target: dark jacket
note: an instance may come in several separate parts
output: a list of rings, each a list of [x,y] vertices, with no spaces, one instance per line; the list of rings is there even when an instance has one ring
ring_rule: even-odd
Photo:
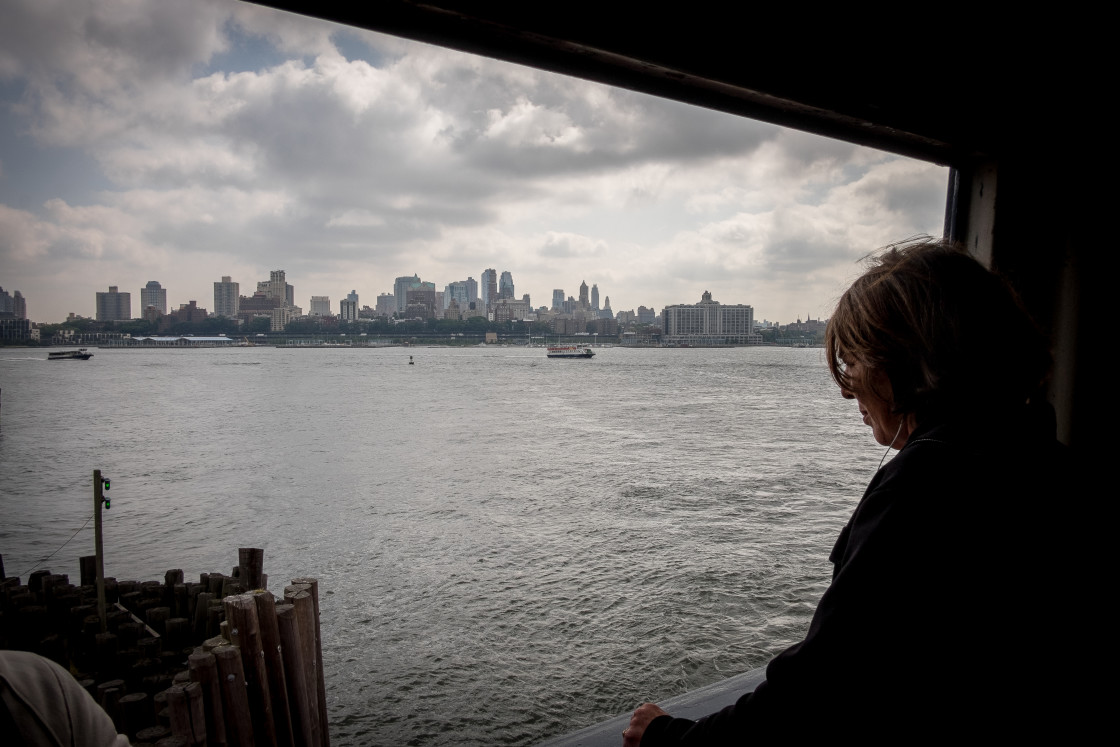
[[[805,639],[770,661],[765,682],[724,710],[696,721],[659,717],[647,729],[642,744],[735,744],[772,738],[785,740],[845,733],[860,741],[920,741],[930,737],[955,739],[985,733],[1004,739],[1012,732],[1030,734],[1059,725],[1067,705],[1043,679],[1042,664],[1069,660],[1069,619],[1078,607],[1065,584],[1071,567],[1069,513],[1063,503],[1073,476],[1066,451],[1025,411],[977,418],[961,418],[916,429],[900,452],[875,475],[832,551],[833,581],[820,601]]]

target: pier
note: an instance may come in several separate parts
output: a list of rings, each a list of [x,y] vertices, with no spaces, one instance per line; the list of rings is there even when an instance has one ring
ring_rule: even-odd
[[[68,669],[112,719],[119,733],[127,735],[134,745],[170,742],[185,745],[260,745],[329,747],[319,612],[319,586],[316,578],[294,578],[279,598],[267,589],[268,579],[263,570],[263,549],[239,548],[237,565],[228,573],[200,573],[197,581],[186,581],[182,569],[167,570],[163,581],[98,580],[96,555],[80,558],[80,585],[70,583],[69,575],[35,569],[26,580],[6,576],[0,555],[0,648],[32,651]],[[104,614],[99,614],[99,589],[103,592]]]

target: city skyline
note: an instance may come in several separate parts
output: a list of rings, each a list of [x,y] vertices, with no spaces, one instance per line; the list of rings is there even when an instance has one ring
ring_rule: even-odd
[[[313,295],[341,299],[352,287],[369,300],[391,289],[395,278],[416,273],[442,288],[488,268],[513,271],[518,299],[528,292],[535,307],[548,305],[554,288],[594,282],[616,311],[687,303],[706,290],[729,302],[752,304],[761,318],[825,317],[863,256],[878,247],[917,233],[941,232],[947,169],[852,145],[610,87],[241,3],[106,2],[77,6],[57,0],[12,0],[0,37],[0,284],[23,292],[31,319],[46,322],[95,313],[94,291],[116,286],[137,295],[154,278],[166,289],[169,310],[188,302],[211,303],[213,283],[230,276],[250,296],[253,281],[280,266],[297,282],[301,306]]]

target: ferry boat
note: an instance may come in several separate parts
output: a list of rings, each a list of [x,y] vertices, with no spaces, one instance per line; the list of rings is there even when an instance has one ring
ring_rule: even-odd
[[[72,350],[49,352],[48,356],[48,360],[89,360],[94,354],[89,352],[84,347],[77,350]]]
[[[594,356],[594,352],[587,344],[557,344],[548,346],[547,353],[547,358],[590,358]]]

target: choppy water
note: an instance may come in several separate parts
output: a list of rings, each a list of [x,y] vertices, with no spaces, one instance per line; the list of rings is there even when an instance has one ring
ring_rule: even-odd
[[[802,635],[829,575],[827,552],[882,456],[851,402],[840,399],[819,350],[758,348],[661,350],[601,349],[593,361],[548,361],[540,348],[296,350],[254,348],[225,350],[98,350],[89,362],[46,362],[46,350],[0,350],[0,548],[8,575],[22,574],[65,541],[92,514],[91,471],[98,467],[112,478],[112,507],[105,524],[106,573],[120,578],[159,579],[167,569],[230,571],[239,546],[262,546],[273,589],[294,575],[318,576],[323,591],[324,649],[332,739],[336,745],[530,744],[757,666]],[[93,552],[89,526],[43,567],[77,577],[79,556]]]

